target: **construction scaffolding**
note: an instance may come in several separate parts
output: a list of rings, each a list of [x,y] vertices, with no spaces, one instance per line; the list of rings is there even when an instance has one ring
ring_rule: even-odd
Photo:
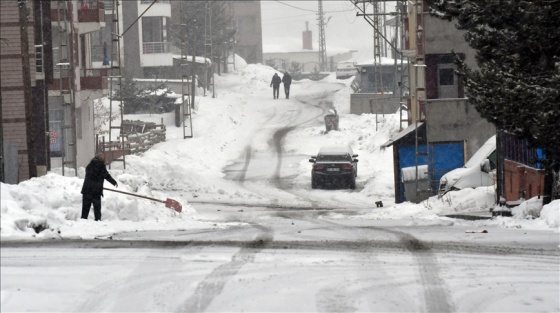
[[[399,83],[400,95],[400,127],[402,131],[404,121],[408,124],[413,123],[415,128],[415,170],[414,195],[429,194],[432,190],[420,189],[419,182],[419,167],[423,168],[424,165],[420,165],[420,158],[424,158],[426,162],[429,160],[428,147],[423,152],[419,147],[420,138],[418,132],[419,122],[426,120],[421,110],[425,100],[425,70],[426,66],[424,62],[423,10],[424,6],[422,0],[371,0],[367,1],[357,0],[351,1],[361,12],[356,15],[361,16],[374,28],[374,65],[376,66],[382,56],[382,47],[390,46],[395,53],[395,67],[397,67],[397,55],[400,59],[401,72],[404,73],[404,57],[408,57],[409,72],[406,76],[403,74]],[[401,39],[400,46],[398,40],[392,41],[387,38],[386,17],[392,15],[400,18],[395,21],[396,37]],[[397,12],[386,12],[386,2],[391,2],[395,4]],[[381,77],[379,71],[375,70],[375,83],[378,87],[382,82],[377,79]],[[406,121],[402,118],[404,109],[411,113]],[[404,21],[408,21],[408,28],[405,33]],[[399,21],[402,26],[399,33]],[[409,49],[405,49],[406,41]],[[405,94],[404,88],[409,89]],[[381,11],[381,4],[384,4]]]
[[[324,18],[323,5],[322,0],[318,0],[318,15],[319,41],[319,59],[320,71],[324,72],[328,70],[327,65],[326,41],[325,34],[325,28],[326,24]]]
[[[361,16],[371,25],[374,31],[373,35],[374,73],[376,86],[383,86],[383,82],[382,67],[381,63],[382,57],[389,57],[388,49],[391,48],[391,54],[394,61],[394,71],[393,94],[399,93],[400,97],[400,129],[402,130],[408,126],[408,118],[405,118],[403,112],[408,110],[407,103],[410,94],[409,75],[405,69],[408,63],[403,59],[410,56],[405,48],[406,33],[403,25],[407,15],[407,1],[401,0],[371,0],[367,1],[355,0],[351,0],[359,11],[356,15]],[[391,39],[388,33],[388,27],[394,27],[394,37]],[[400,81],[397,80],[399,70],[400,72]],[[393,17],[388,20],[387,17]]]
[[[110,82],[110,88],[109,123],[109,158],[110,162],[117,161],[123,162],[123,168],[126,169],[126,160],[125,137],[123,134],[124,104],[122,94],[122,73],[121,68],[122,64],[121,55],[121,39],[122,37],[120,33],[120,0],[112,0],[111,31],[111,49],[110,70],[110,74],[109,78]],[[115,103],[116,101],[120,110],[120,122],[118,126],[113,126],[112,120]],[[115,145],[112,140],[112,134],[114,128],[119,130],[118,144]],[[115,95],[119,95],[116,100]],[[117,158],[113,156],[117,153]],[[111,163],[109,163],[109,168],[111,167]]]
[[[74,175],[77,175],[77,165],[76,126],[75,93],[73,79],[73,66],[74,62],[70,47],[72,43],[72,29],[71,22],[72,15],[69,11],[68,4],[68,0],[59,0],[56,2],[57,8],[57,27],[59,40],[58,49],[58,59],[55,68],[58,69],[58,82],[60,102],[62,109],[59,134],[61,151],[62,169],[62,175],[64,176],[67,165],[74,170]]]

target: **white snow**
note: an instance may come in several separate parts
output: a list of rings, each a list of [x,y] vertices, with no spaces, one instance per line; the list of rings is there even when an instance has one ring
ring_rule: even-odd
[[[80,220],[81,204],[81,189],[85,168],[79,168],[77,177],[61,176],[61,169],[54,169],[47,175],[22,182],[17,185],[1,184],[1,239],[90,238],[128,231],[206,228],[210,222],[198,219],[196,208],[188,203],[192,200],[210,199],[236,203],[266,203],[269,199],[262,195],[240,188],[225,178],[224,167],[242,154],[247,140],[253,136],[255,127],[268,118],[265,106],[282,105],[302,105],[293,100],[273,101],[270,96],[270,79],[275,71],[264,65],[248,65],[239,57],[236,61],[237,71],[216,78],[216,98],[198,96],[193,117],[194,138],[183,139],[183,127],[174,127],[174,113],[124,116],[125,118],[159,123],[162,118],[167,127],[167,140],[141,155],[126,156],[126,169],[119,163],[113,163],[109,171],[119,183],[120,190],[163,200],[169,198],[179,201],[183,207],[182,213],[177,213],[160,203],[106,191],[103,200],[103,222],[91,223],[92,211],[88,221]],[[337,81],[332,74],[319,83],[306,80],[293,83],[292,96],[299,101],[304,101],[323,91],[334,91],[334,105],[340,116],[341,131],[334,131],[324,134],[324,126],[319,122],[314,126],[298,128],[286,136],[285,149],[303,155],[299,167],[293,170],[298,173],[296,181],[305,186],[310,180],[308,157],[316,154],[321,146],[329,144],[348,144],[360,156],[359,184],[363,187],[357,194],[336,196],[356,206],[372,205],[374,201],[383,200],[385,207],[353,218],[370,219],[393,219],[413,217],[419,219],[441,221],[441,214],[475,212],[486,212],[494,206],[494,186],[451,192],[441,199],[433,197],[419,204],[406,203],[394,204],[392,149],[381,150],[380,146],[398,132],[398,114],[386,115],[375,132],[376,116],[371,114],[349,115],[350,80]],[[558,232],[560,201],[555,201],[544,207],[534,205],[530,200],[517,209],[523,211],[510,218],[501,218],[499,223],[502,227],[517,226]],[[270,146],[252,146],[260,158],[271,156]],[[297,200],[287,197],[283,203],[297,205]],[[40,225],[48,229],[37,234],[33,228]],[[479,223],[496,224],[496,220],[487,220]],[[336,82],[345,85],[337,91]],[[256,134],[263,137],[271,134]]]
[[[123,232],[142,232],[144,238],[160,238],[163,230],[204,230],[209,236],[220,236],[218,230],[242,224],[245,222],[216,222],[198,214],[196,202],[213,201],[222,203],[255,205],[275,203],[295,207],[309,204],[270,185],[246,180],[243,188],[228,178],[225,167],[236,167],[232,162],[242,155],[249,144],[253,152],[253,161],[266,160],[276,156],[263,138],[271,138],[275,129],[266,130],[267,121],[272,118],[271,112],[294,111],[288,126],[301,125],[306,119],[298,110],[302,105],[313,107],[316,96],[327,91],[333,93],[334,106],[340,117],[340,130],[325,134],[322,119],[296,128],[285,136],[284,149],[299,159],[291,169],[293,184],[307,189],[303,193],[326,205],[345,203],[347,207],[375,208],[374,202],[383,200],[384,207],[360,210],[352,216],[333,211],[328,218],[356,224],[390,226],[404,220],[407,225],[432,227],[430,232],[421,227],[415,236],[428,241],[464,236],[466,226],[474,229],[473,240],[485,240],[477,235],[480,229],[493,228],[493,235],[504,239],[508,228],[536,230],[516,239],[527,245],[538,245],[543,234],[557,233],[560,226],[560,200],[544,206],[535,198],[517,207],[514,216],[493,218],[492,220],[464,221],[443,217],[444,214],[487,213],[494,207],[494,186],[450,192],[440,199],[433,197],[419,204],[394,204],[392,149],[379,149],[399,130],[399,114],[386,115],[376,127],[376,115],[349,115],[350,79],[337,82],[333,74],[320,82],[305,81],[293,82],[291,99],[272,100],[269,86],[274,69],[263,65],[247,65],[236,59],[236,71],[216,78],[216,97],[197,97],[193,119],[194,138],[183,139],[183,127],[175,127],[173,113],[125,116],[126,119],[160,123],[161,119],[167,127],[166,140],[141,155],[126,156],[126,169],[115,161],[108,170],[119,183],[118,190],[164,200],[168,197],[182,203],[183,211],[179,213],[165,207],[165,204],[107,191],[102,201],[102,222],[93,221],[93,211],[88,220],[80,219],[84,168],[79,169],[76,177],[61,176],[61,169],[54,169],[49,174],[13,185],[1,184],[1,239],[37,241],[105,238]],[[421,298],[415,294],[419,283],[412,281],[401,284],[399,293],[391,293],[386,286],[388,271],[403,276],[395,281],[408,281],[407,277],[414,277],[413,268],[401,265],[411,257],[402,253],[387,253],[382,250],[371,256],[368,255],[367,261],[359,253],[336,253],[299,257],[297,250],[262,251],[257,257],[241,250],[230,248],[232,256],[213,247],[183,249],[117,249],[108,259],[98,249],[85,250],[78,255],[72,248],[11,249],[7,259],[3,258],[1,304],[8,311],[25,307],[28,311],[60,311],[62,307],[81,311],[174,311],[186,304],[179,301],[192,294],[198,301],[187,301],[187,311],[196,311],[196,305],[207,298],[198,296],[199,288],[203,291],[224,283],[217,277],[206,283],[203,278],[209,274],[203,266],[209,262],[227,266],[230,259],[254,258],[255,263],[236,269],[235,261],[222,271],[237,271],[236,285],[223,292],[221,301],[205,303],[205,311],[259,311],[259,302],[252,301],[251,291],[266,300],[271,311],[317,311],[312,301],[285,301],[279,299],[309,299],[317,295],[319,304],[324,303],[324,312],[338,307],[341,311],[366,311],[368,302],[358,297],[373,297],[381,311],[415,311],[421,308]],[[441,274],[443,278],[452,280],[451,292],[457,296],[457,306],[471,311],[547,310],[556,306],[557,279],[545,273],[557,273],[557,258],[551,255],[549,272],[536,268],[530,280],[540,279],[554,285],[546,290],[517,290],[526,286],[513,283],[517,269],[531,260],[520,257],[503,265],[499,255],[482,255],[472,260],[461,271]],[[310,155],[316,155],[322,145],[349,144],[360,160],[356,192],[310,191]],[[493,302],[491,307],[479,307],[466,292],[479,292],[478,297],[487,297],[485,289],[470,285],[475,277],[479,286],[503,288],[504,297]],[[343,292],[365,306],[346,308],[339,290],[322,289],[312,295],[314,286],[336,285],[343,281],[353,287]],[[327,229],[310,230],[298,236],[339,240],[344,234],[334,234]],[[370,262],[369,256],[384,264],[384,268],[364,271],[364,262]],[[364,275],[363,286],[352,286],[347,275]],[[115,262],[118,259],[142,260],[141,271],[130,264]],[[457,262],[442,255],[438,260],[443,266]],[[447,232],[442,237],[439,226],[445,226],[458,232]],[[139,279],[124,285],[126,290],[119,289],[121,280]],[[276,237],[300,240],[287,232]],[[69,272],[65,262],[77,263],[80,272],[73,266]],[[508,270],[503,276],[484,275]],[[506,294],[525,294],[520,300]],[[83,295],[92,296],[85,301],[75,301]],[[154,290],[146,294],[146,286]]]

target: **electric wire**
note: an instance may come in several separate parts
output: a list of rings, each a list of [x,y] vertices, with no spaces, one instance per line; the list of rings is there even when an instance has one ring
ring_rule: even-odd
[[[125,33],[133,26],[138,22],[140,18],[142,18],[145,13],[159,0],[153,0],[153,1],[148,7],[133,23],[120,35],[118,36],[120,37],[124,36]]]

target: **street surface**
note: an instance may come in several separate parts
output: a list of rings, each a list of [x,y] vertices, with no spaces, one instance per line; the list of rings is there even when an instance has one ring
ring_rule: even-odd
[[[558,311],[560,260],[558,232],[510,228],[485,227],[486,232],[467,222],[457,223],[450,219],[433,222],[411,219],[361,219],[356,217],[375,209],[371,204],[375,200],[358,195],[368,177],[368,172],[360,172],[357,190],[312,190],[309,182],[295,179],[300,173],[300,163],[310,157],[285,148],[286,136],[296,129],[319,123],[327,110],[332,107],[331,91],[311,99],[292,100],[285,106],[271,106],[266,120],[257,122],[251,138],[239,138],[243,153],[223,170],[224,178],[239,188],[261,196],[263,204],[207,199],[194,199],[189,203],[197,210],[199,219],[217,223],[215,228],[122,233],[90,240],[3,241],[1,255],[2,311],[61,312],[312,312],[437,312]],[[236,226],[220,227],[221,223],[237,222]],[[262,151],[273,151],[273,158]]]

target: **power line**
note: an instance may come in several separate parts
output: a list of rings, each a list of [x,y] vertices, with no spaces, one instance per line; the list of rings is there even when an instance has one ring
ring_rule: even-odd
[[[286,6],[294,8],[299,10],[312,12],[317,13],[317,10],[313,10],[307,9],[302,8],[291,5],[288,4],[277,0],[274,0],[277,2]]]
[[[299,10],[306,11],[310,12],[317,13],[317,10],[306,9],[298,7],[276,0],[274,1],[281,4],[282,4],[286,6],[294,8]],[[348,9],[348,10],[330,11],[324,11],[324,14],[331,13],[338,13],[354,11],[353,9]]]
[[[159,0],[153,0],[153,1],[143,13],[127,28],[120,36],[120,37],[124,36],[124,35],[131,27],[137,23],[139,19],[143,17],[143,15]]]

